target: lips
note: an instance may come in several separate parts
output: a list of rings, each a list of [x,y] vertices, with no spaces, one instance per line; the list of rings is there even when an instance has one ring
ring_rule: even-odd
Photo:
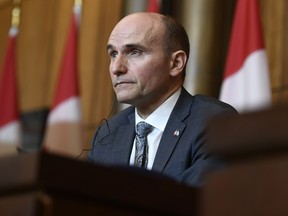
[[[123,81],[117,81],[114,85],[114,87],[116,87],[120,85],[131,84],[135,83],[131,81],[125,81],[127,80]]]

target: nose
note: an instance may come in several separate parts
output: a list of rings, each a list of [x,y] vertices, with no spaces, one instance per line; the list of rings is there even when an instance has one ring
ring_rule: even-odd
[[[110,72],[115,75],[118,76],[127,72],[127,61],[125,57],[121,55],[117,55],[114,59],[111,60],[110,65]]]

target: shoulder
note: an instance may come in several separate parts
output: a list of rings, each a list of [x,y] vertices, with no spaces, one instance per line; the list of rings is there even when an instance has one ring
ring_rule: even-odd
[[[193,96],[193,101],[190,112],[191,116],[189,116],[195,118],[193,119],[198,119],[198,121],[202,121],[206,122],[206,120],[210,121],[209,120],[216,117],[221,117],[233,115],[237,115],[238,113],[234,107],[215,98],[207,96],[201,95],[197,95]]]
[[[200,106],[205,109],[205,108],[209,109],[222,110],[230,110],[234,112],[237,112],[235,108],[228,104],[215,98],[207,96],[201,95],[197,94],[199,95],[192,96],[194,97],[194,105],[196,106]]]
[[[113,131],[118,130],[119,127],[122,126],[128,125],[133,123],[135,118],[135,108],[131,106],[130,106],[126,108],[113,115],[109,118],[107,119],[103,119],[102,122],[97,130],[99,132],[96,132],[102,134],[111,133],[112,130]]]
[[[236,109],[230,105],[221,101],[218,99],[212,97],[199,94],[193,95],[192,95],[184,88],[183,88],[180,96],[178,102],[178,106],[181,107],[189,106],[191,110],[196,113],[196,109],[199,112],[217,112],[226,111],[234,113],[237,113]]]
[[[135,107],[131,106],[128,107],[120,111],[114,115],[110,118],[109,117],[108,122],[113,123],[118,123],[118,122],[122,124],[126,124],[125,123],[130,121],[132,118],[132,120],[136,117],[134,116],[135,112]]]
[[[101,142],[102,143],[106,142],[109,143],[114,143],[110,140],[115,138],[119,128],[128,125],[132,125],[135,117],[134,116],[134,112],[135,108],[133,107],[129,107],[125,109],[112,116],[112,117],[107,119],[103,119],[98,128],[96,129],[92,142],[93,143]]]

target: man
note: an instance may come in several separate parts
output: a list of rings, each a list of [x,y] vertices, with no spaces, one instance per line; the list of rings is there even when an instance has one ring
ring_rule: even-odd
[[[205,174],[214,164],[214,159],[205,151],[206,136],[205,132],[207,124],[210,118],[221,114],[236,113],[234,108],[215,99],[203,96],[192,96],[182,87],[185,76],[185,69],[189,54],[189,42],[187,34],[183,27],[171,18],[155,13],[136,13],[124,17],[114,28],[108,41],[107,50],[111,60],[109,68],[113,86],[118,101],[132,105],[111,118],[98,129],[94,137],[91,151],[88,156],[89,160],[99,163],[114,165],[138,165],[171,177],[180,182],[184,182],[194,186],[199,186],[203,184]],[[139,122],[145,122],[151,125],[148,135],[144,135],[142,141],[135,134],[136,127]],[[139,156],[138,148],[145,150]],[[138,145],[143,141],[144,145]]]

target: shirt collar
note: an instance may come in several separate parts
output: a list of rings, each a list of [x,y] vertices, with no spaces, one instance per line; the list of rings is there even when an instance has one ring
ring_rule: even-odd
[[[181,88],[179,88],[176,92],[171,95],[167,100],[152,113],[145,119],[142,118],[138,115],[137,108],[135,108],[135,125],[137,125],[140,121],[144,121],[148,123],[154,127],[157,128],[163,132],[165,128],[171,113],[179,97],[181,92]]]

